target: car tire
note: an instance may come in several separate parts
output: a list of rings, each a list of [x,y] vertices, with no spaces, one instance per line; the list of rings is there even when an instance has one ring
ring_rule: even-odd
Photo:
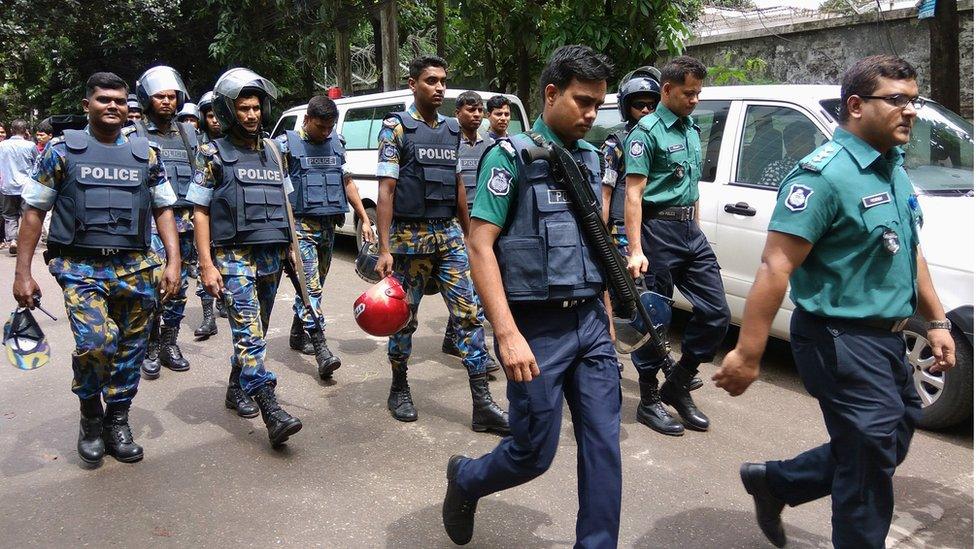
[[[356,247],[357,251],[361,249],[363,244],[362,231],[362,221],[357,218],[355,225],[355,231]],[[378,237],[376,230],[376,208],[371,206],[366,208],[367,216],[374,230],[374,234]]]
[[[968,419],[972,415],[973,405],[973,349],[968,340],[955,328],[952,333],[956,348],[956,366],[948,372],[933,374],[927,370],[934,361],[926,334],[926,322],[916,317],[910,320],[903,331],[907,346],[906,351],[908,360],[913,370],[915,388],[922,400],[923,415],[917,426],[930,430],[940,430],[952,427]]]

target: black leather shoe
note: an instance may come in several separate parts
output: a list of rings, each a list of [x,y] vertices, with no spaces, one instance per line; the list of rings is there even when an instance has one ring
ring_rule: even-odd
[[[764,535],[774,546],[782,548],[786,545],[787,541],[781,518],[781,513],[786,503],[773,496],[769,489],[766,478],[766,465],[759,463],[745,463],[740,466],[740,478],[747,492],[753,497],[757,522]]]
[[[331,379],[334,373],[341,365],[341,359],[333,354],[329,348],[323,332],[313,331],[309,336],[314,351],[317,364],[317,368],[320,379],[325,380]]]
[[[141,368],[141,372],[144,378],[151,380],[158,378],[160,374],[161,368],[159,361],[160,342],[159,325],[160,320],[157,316],[150,321],[152,325],[148,328],[149,332],[149,337],[147,341],[147,348]]]
[[[216,323],[213,310],[214,298],[209,296],[201,298],[203,317],[201,324],[194,332],[194,336],[200,340],[205,340],[218,333],[218,329]]]
[[[106,416],[103,422],[102,438],[105,445],[105,452],[121,462],[129,463],[140,461],[143,457],[143,448],[134,442],[128,420],[129,403],[124,404],[108,404],[106,412]]]
[[[636,412],[637,421],[657,432],[671,436],[680,436],[684,434],[685,429],[665,408],[662,403],[656,378],[639,381],[641,399]]]
[[[698,408],[691,396],[687,385],[697,372],[690,371],[680,364],[675,366],[660,389],[660,393],[662,401],[675,409],[687,428],[699,431],[707,431],[710,424],[708,417]]]
[[[250,418],[256,417],[259,413],[259,409],[254,400],[245,393],[240,385],[240,369],[236,368],[232,368],[225,397],[225,408],[236,410],[239,417]]]
[[[460,463],[468,458],[462,455],[455,455],[450,458],[447,468],[448,485],[442,508],[442,519],[445,530],[452,541],[458,545],[465,545],[470,541],[473,535],[474,520],[478,499],[467,496],[455,481],[457,470]]]
[[[297,316],[293,316],[293,320],[290,331],[289,338],[289,345],[291,349],[306,355],[315,356],[315,350],[308,333],[305,330],[302,320]]]
[[[183,356],[177,342],[179,331],[179,326],[172,326],[161,325],[160,336],[161,345],[159,353],[159,361],[162,366],[174,371],[185,371],[190,368],[190,364]]]
[[[507,413],[494,402],[488,386],[487,373],[468,377],[473,404],[472,429],[476,432],[493,432],[504,436],[510,433]]]
[[[262,417],[267,427],[269,439],[273,447],[277,447],[283,444],[293,435],[300,431],[303,425],[299,419],[292,416],[282,409],[277,402],[273,388],[266,384],[254,395],[254,399],[257,403],[260,409]]]
[[[81,400],[81,413],[80,428],[77,446],[77,450],[80,457],[85,463],[92,465],[100,463],[105,453],[105,444],[101,437],[103,425],[104,413],[100,396],[96,396],[89,399]]]
[[[393,376],[390,392],[388,399],[388,408],[395,419],[404,422],[412,422],[418,420],[418,415],[416,409],[413,404],[409,386],[407,382],[407,368],[405,364],[404,366],[395,366],[392,368]]]

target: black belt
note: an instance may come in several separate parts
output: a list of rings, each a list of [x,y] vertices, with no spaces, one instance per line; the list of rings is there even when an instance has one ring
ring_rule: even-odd
[[[554,309],[572,309],[580,305],[589,301],[595,298],[579,298],[577,299],[559,300],[524,302],[510,302],[510,308],[523,310],[534,309],[532,310],[543,309],[549,310]]]
[[[795,309],[794,314],[800,313],[816,319],[825,323],[832,323],[840,325],[847,324],[852,326],[863,327],[896,333],[903,331],[909,320],[908,318],[894,319],[862,319],[848,318],[826,317],[807,312],[801,309]]]
[[[657,210],[646,208],[649,210],[645,216],[651,219],[655,219],[673,221],[689,221],[695,219],[695,206],[675,206]]]
[[[105,258],[113,256],[118,254],[136,250],[131,250],[115,248],[86,248],[74,247],[70,248],[54,247],[50,246],[43,254],[45,262],[58,258],[75,259]]]

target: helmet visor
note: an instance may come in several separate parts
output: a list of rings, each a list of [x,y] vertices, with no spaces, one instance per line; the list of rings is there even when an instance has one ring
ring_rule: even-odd
[[[251,88],[260,90],[272,99],[277,99],[278,95],[278,89],[271,81],[266,79],[247,69],[241,68],[235,68],[224,73],[218,80],[214,88],[214,94],[223,96],[235,101],[244,89]]]
[[[175,70],[169,67],[160,66],[149,69],[139,78],[138,85],[145,91],[147,96],[151,96],[163,91],[172,90],[182,94],[186,98],[187,92],[183,80]]]

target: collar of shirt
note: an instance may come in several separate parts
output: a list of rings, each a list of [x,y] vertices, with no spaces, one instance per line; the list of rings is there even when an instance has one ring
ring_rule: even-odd
[[[7,139],[12,141],[16,140],[26,140],[23,136],[19,135],[13,135]]]
[[[544,121],[541,115],[535,120],[532,129],[533,132],[541,135],[545,139],[551,141],[560,146],[567,147],[562,141],[551,129]],[[585,142],[582,138],[567,148],[574,150],[581,148]]]
[[[407,112],[410,116],[419,121],[426,122],[423,117],[419,112],[419,111],[413,103],[407,108]],[[432,127],[435,128],[448,119],[442,114],[438,112],[437,114],[436,121]]]
[[[489,130],[488,135],[490,137],[494,140],[497,141],[503,138],[507,137],[507,134],[504,136],[497,134],[492,131]]]
[[[127,139],[124,134],[120,131],[115,143],[117,145],[122,144],[127,142]],[[94,137],[90,130],[90,125],[86,125],[84,129],[85,132]]]
[[[474,141],[468,140],[463,131],[461,133],[461,142],[469,145],[474,147],[478,143],[484,140],[484,138],[480,133],[476,131],[476,136]]]
[[[658,103],[658,105],[654,111],[665,125],[669,128],[673,127],[680,119],[688,129],[693,126],[693,121],[690,116],[680,118],[667,108],[663,103]]]
[[[894,147],[887,152],[884,156],[876,149],[857,136],[843,128],[839,127],[834,130],[833,140],[848,151],[854,158],[860,167],[864,169],[870,166],[880,159],[887,165],[889,169],[902,164],[904,160],[904,151],[899,147]]]
[[[147,131],[153,132],[161,132],[163,131],[155,122],[150,116],[142,118],[146,125]],[[175,117],[170,120],[169,127],[165,131],[165,133],[173,133],[178,132],[177,125],[176,127],[177,122]]]

